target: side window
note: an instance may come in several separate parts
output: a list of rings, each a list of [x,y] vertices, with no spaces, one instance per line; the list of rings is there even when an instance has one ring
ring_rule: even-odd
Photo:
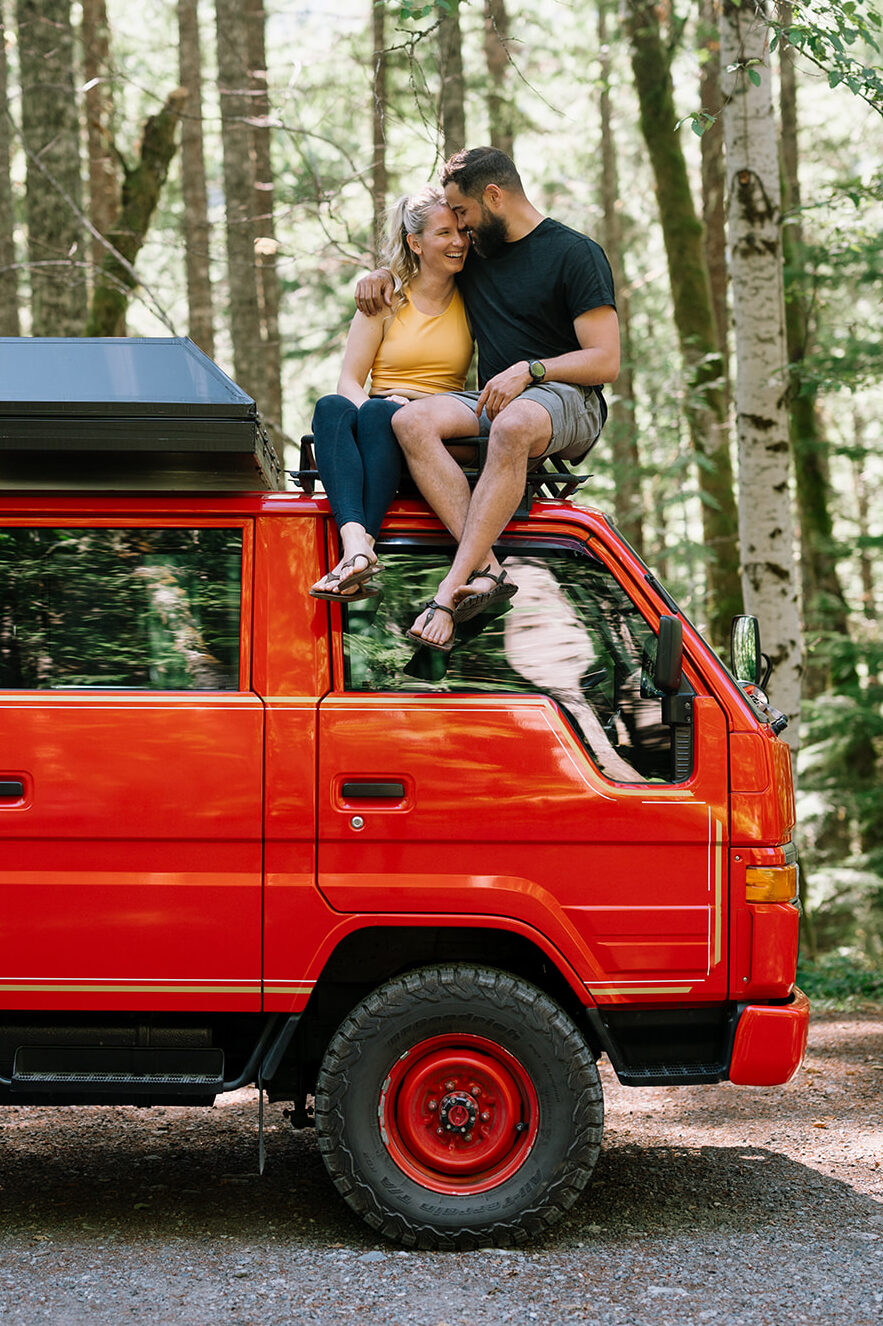
[[[555,699],[602,772],[618,782],[672,781],[671,728],[661,721],[661,703],[650,682],[657,638],[634,605],[606,568],[582,548],[559,546],[521,551],[514,546],[504,561],[510,578],[520,587],[514,598],[499,611],[482,614],[457,628],[458,643],[450,655],[415,648],[404,632],[421,605],[427,602],[450,561],[448,550],[388,545],[382,548],[383,597],[359,602],[347,610],[344,638],[347,689],[368,691],[540,693]]]
[[[0,687],[5,689],[132,688],[151,690],[238,690],[242,548],[242,530],[211,528],[6,528],[0,529]]]

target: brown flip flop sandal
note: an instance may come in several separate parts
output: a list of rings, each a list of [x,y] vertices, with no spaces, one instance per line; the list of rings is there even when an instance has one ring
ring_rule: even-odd
[[[382,591],[378,588],[365,585],[358,585],[354,593],[342,593],[337,589],[322,590],[310,589],[309,595],[315,599],[331,602],[350,603],[361,601],[366,599],[380,596]]]
[[[439,610],[448,614],[452,620],[452,632],[448,642],[441,644],[427,640],[410,629],[405,634],[420,645],[433,650],[447,654],[451,651],[455,640],[456,624],[456,618],[453,610],[433,600],[420,612],[428,612],[426,622],[431,621],[435,614]]]
[[[510,600],[518,591],[518,586],[507,580],[507,573],[504,567],[498,575],[493,575],[489,567],[483,570],[473,572],[467,579],[468,584],[479,578],[486,578],[494,581],[494,588],[486,591],[479,591],[463,596],[456,604],[454,610],[454,621],[459,623],[468,621],[495,602]]]

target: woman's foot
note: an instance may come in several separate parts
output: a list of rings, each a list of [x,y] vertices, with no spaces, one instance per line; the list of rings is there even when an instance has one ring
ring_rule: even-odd
[[[326,597],[331,594],[336,598],[352,597],[356,595],[361,598],[366,595],[357,593],[370,579],[382,569],[374,553],[360,552],[344,558],[338,564],[311,587],[310,594],[314,597]]]

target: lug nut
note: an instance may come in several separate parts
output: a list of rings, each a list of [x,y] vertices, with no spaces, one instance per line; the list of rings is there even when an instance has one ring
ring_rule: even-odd
[[[431,1111],[436,1111],[438,1107],[437,1100],[432,1099],[427,1102],[427,1108]]]

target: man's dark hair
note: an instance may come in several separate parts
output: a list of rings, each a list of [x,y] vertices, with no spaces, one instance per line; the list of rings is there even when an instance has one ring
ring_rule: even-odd
[[[471,198],[480,199],[486,187],[492,183],[513,193],[523,194],[524,190],[520,176],[511,158],[499,149],[487,146],[461,150],[450,157],[443,167],[440,178],[442,187],[449,183],[455,184],[462,193]]]

